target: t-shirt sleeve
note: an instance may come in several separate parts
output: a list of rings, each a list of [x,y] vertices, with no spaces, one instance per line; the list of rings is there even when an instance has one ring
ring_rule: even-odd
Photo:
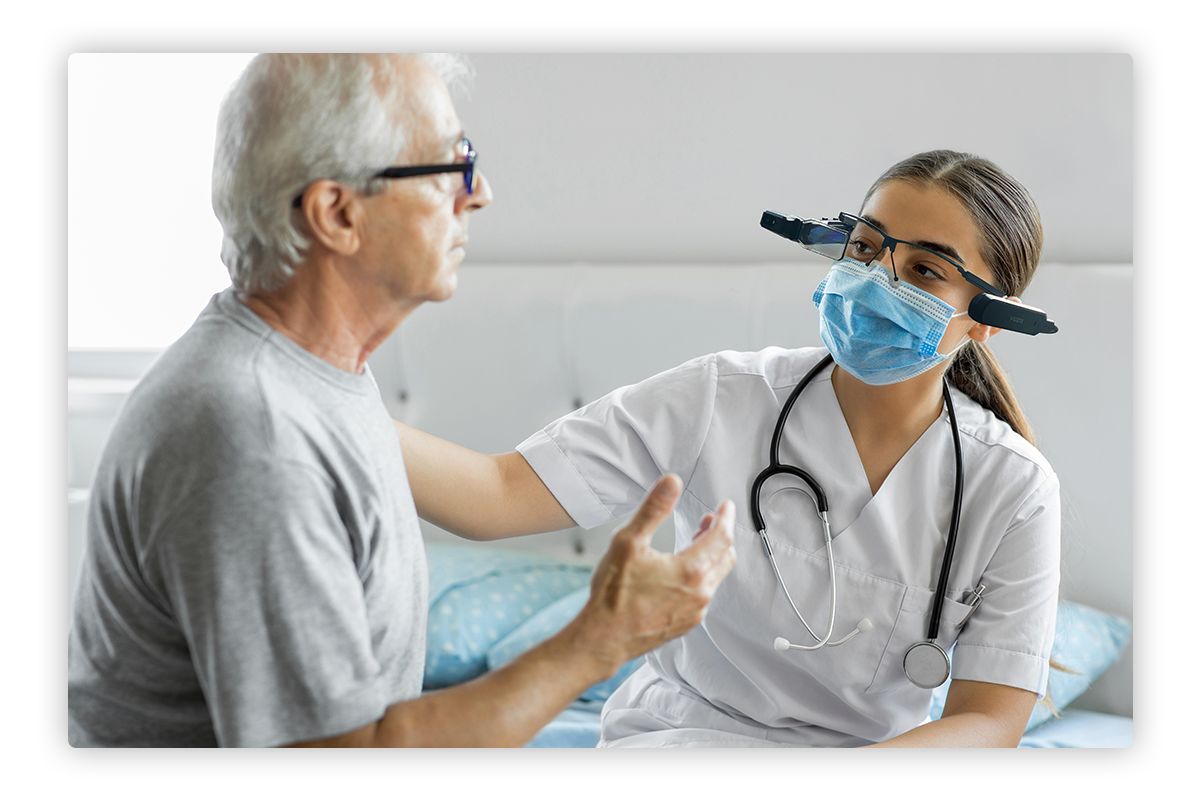
[[[189,495],[155,536],[148,554],[191,651],[193,663],[211,713],[217,741],[221,746],[273,746],[342,734],[381,718],[386,708],[380,665],[373,652],[359,563],[366,564],[366,554],[356,553],[338,511],[336,493],[326,477],[303,465],[263,460],[243,467]]]
[[[1035,692],[1041,697],[1045,692],[1049,673],[1049,659],[1054,636],[1060,575],[1060,500],[1058,478],[1050,472],[1021,504],[1011,520],[982,577],[986,588],[982,602],[958,637],[953,654],[953,678],[1013,686]]]
[[[517,448],[578,525],[590,529],[635,511],[659,476],[675,472],[686,486],[698,460],[711,422],[716,395],[717,367],[715,357],[706,355],[634,385],[623,387],[560,419],[525,440]]]

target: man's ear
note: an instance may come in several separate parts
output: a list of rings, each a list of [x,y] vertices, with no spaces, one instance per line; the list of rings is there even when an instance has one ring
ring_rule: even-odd
[[[342,255],[353,255],[361,246],[360,226],[362,218],[362,210],[357,194],[347,187],[332,180],[318,180],[309,185],[302,196],[301,210],[310,235],[326,249]]]

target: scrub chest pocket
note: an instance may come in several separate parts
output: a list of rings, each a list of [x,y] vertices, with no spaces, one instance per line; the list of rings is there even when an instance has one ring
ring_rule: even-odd
[[[907,687],[919,692],[929,691],[912,685],[906,676],[904,669],[904,655],[914,643],[927,641],[929,618],[933,607],[934,591],[924,588],[907,586],[887,639],[887,644],[877,671],[866,691],[870,693],[888,692]],[[957,636],[956,625],[967,616],[972,607],[967,604],[946,596],[942,606],[938,636],[934,641],[945,651],[949,652]]]
[[[845,636],[864,618],[871,621],[871,629],[840,645],[813,651],[790,650],[773,653],[781,662],[810,675],[822,674],[837,675],[839,682],[849,690],[871,694],[895,691],[904,688],[928,695],[928,690],[911,685],[902,666],[905,652],[916,642],[926,641],[935,591],[926,587],[912,586],[857,570],[839,560],[835,551],[835,563],[837,578],[836,619],[831,642]],[[823,552],[809,553],[781,544],[775,545],[776,562],[797,606],[814,632],[821,636],[827,628],[829,615],[828,564]],[[761,580],[767,590],[763,608],[769,608],[770,628],[758,631],[767,644],[776,635],[799,644],[813,645],[817,642],[805,629],[776,581],[761,546],[755,546],[748,568],[763,572]],[[955,625],[968,614],[969,606],[948,596],[943,601],[937,644],[949,651],[957,635]],[[745,548],[757,543],[757,534],[746,537]]]

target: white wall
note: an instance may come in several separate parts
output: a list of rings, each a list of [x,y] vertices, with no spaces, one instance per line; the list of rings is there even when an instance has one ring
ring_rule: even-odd
[[[942,147],[971,150],[994,159],[1031,188],[1047,228],[1044,261],[1051,263],[1132,263],[1134,74],[1132,58],[1119,54],[1010,55],[672,54],[476,54],[474,89],[456,102],[497,200],[472,220],[469,258],[472,263],[757,263],[791,257],[784,241],[761,235],[757,222],[764,208],[804,217],[856,209],[872,180],[894,161],[921,150]],[[210,205],[212,146],[219,102],[248,55],[78,53],[68,61],[68,348],[162,348],[180,334],[227,279],[219,259],[220,232]]]
[[[1122,54],[1014,55],[675,54],[565,55],[473,54],[477,72],[474,91],[456,104],[497,197],[492,206],[474,218],[470,257],[478,263],[636,262],[641,263],[755,263],[789,257],[778,241],[759,235],[757,223],[763,208],[798,216],[817,216],[858,208],[867,187],[886,167],[915,152],[937,148],[974,151],[996,161],[1026,185],[1037,199],[1046,226],[1046,263],[1127,263],[1132,262],[1134,93],[1134,64]]]

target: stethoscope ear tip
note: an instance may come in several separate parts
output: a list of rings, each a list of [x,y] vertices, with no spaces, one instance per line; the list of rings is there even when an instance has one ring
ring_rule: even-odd
[[[788,650],[790,646],[790,642],[782,637],[777,637],[774,641],[773,645],[775,650],[780,652]]]

